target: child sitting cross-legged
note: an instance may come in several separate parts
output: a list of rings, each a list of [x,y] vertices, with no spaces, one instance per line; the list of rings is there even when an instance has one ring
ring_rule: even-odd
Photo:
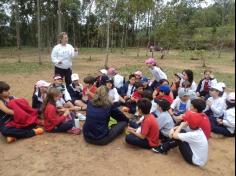
[[[200,111],[205,108],[204,105],[200,104],[203,100],[200,99],[199,102],[196,98],[196,100],[193,100],[193,106],[191,107],[193,111],[188,111],[188,113],[185,113],[183,118],[185,121],[180,124],[181,125],[175,127],[170,130],[169,137],[172,139],[165,143],[155,148],[153,148],[153,151],[157,153],[165,153],[171,149],[172,148],[179,146],[179,149],[182,155],[187,162],[191,164],[199,166],[203,166],[207,163],[208,153],[208,144],[207,137],[203,130],[202,129],[202,125],[205,119],[202,117]],[[199,107],[201,109],[195,109]]]
[[[80,134],[80,129],[75,127],[74,119],[70,116],[69,117],[70,113],[69,109],[65,108],[61,108],[59,113],[56,106],[56,102],[61,98],[61,91],[56,88],[50,88],[48,92],[46,100],[45,100],[43,109],[44,113],[44,126],[46,131],[51,132],[66,132],[76,134]],[[63,113],[61,116],[60,113]]]
[[[130,126],[128,127],[127,132],[129,133],[126,137],[126,142],[129,144],[141,147],[142,148],[149,149],[153,147],[155,147],[159,145],[159,127],[154,116],[155,115],[150,114],[151,104],[150,100],[149,100],[145,98],[141,98],[137,103],[137,104],[139,115],[143,115],[144,117],[144,119],[141,124],[141,131],[140,133],[136,131],[136,129]]]

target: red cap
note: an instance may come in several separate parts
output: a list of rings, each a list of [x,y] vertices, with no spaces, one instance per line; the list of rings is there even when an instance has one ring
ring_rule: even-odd
[[[187,122],[190,128],[195,129],[200,127],[202,122],[203,118],[200,114],[192,111],[190,111],[186,112],[183,116],[183,120]]]

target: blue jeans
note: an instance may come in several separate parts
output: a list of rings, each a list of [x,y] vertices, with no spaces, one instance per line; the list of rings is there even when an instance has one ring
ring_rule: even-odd
[[[56,126],[56,127],[51,131],[56,133],[59,132],[66,132],[72,128],[74,127],[74,120],[70,120],[65,122],[64,122]]]
[[[128,134],[125,139],[127,143],[133,145],[146,149],[150,149],[151,147],[150,148],[149,143],[147,139],[142,139],[132,134]]]
[[[37,125],[33,125],[29,126],[25,128],[21,128],[9,127],[3,126],[1,130],[2,134],[2,135],[7,137],[8,136],[18,138],[18,139],[23,138],[29,138],[35,136],[35,132],[33,130],[36,126]]]

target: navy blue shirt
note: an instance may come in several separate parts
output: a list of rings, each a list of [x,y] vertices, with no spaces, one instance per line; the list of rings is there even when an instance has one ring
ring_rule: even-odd
[[[91,102],[89,100],[87,107],[86,119],[85,123],[83,127],[83,133],[85,137],[94,140],[98,140],[103,138],[108,135],[109,131],[108,125],[110,117],[111,107],[97,107],[93,106]]]

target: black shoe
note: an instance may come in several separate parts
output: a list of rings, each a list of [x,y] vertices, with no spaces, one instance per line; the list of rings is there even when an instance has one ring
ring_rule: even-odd
[[[160,145],[157,147],[152,148],[152,150],[153,152],[158,153],[167,154],[166,150],[165,152],[164,150],[162,146],[163,145]]]

